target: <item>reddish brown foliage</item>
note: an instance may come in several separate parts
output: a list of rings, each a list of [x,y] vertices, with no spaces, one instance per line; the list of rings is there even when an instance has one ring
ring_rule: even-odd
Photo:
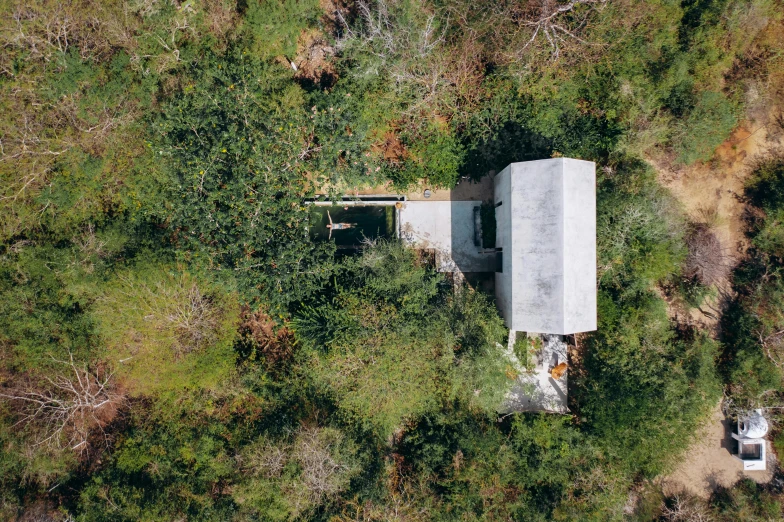
[[[37,439],[36,445],[44,444],[58,448],[69,447],[84,456],[90,453],[90,449],[109,442],[105,428],[115,421],[126,405],[126,396],[104,364],[99,363],[91,367],[75,362],[71,354],[67,360],[52,359],[66,368],[52,377],[38,379],[28,373],[24,373],[13,376],[0,391],[0,398],[12,404],[19,419],[18,424],[30,426]]]
[[[280,326],[263,308],[251,313],[249,306],[244,306],[241,312],[241,322],[239,331],[242,342],[252,351],[261,356],[270,368],[279,368],[290,360],[293,354],[294,337],[292,332],[285,326]]]
[[[382,155],[386,161],[395,164],[399,163],[405,159],[408,154],[408,152],[403,144],[400,140],[398,135],[393,129],[385,133],[382,140],[376,143],[371,147],[374,153]]]

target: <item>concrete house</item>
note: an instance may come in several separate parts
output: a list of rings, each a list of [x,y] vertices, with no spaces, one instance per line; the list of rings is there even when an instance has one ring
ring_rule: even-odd
[[[595,163],[567,158],[557,158],[509,164],[494,180],[494,200],[496,208],[496,248],[501,258],[495,276],[495,290],[498,306],[510,330],[564,335],[595,330],[597,325],[596,258],[596,196]]]
[[[399,215],[399,237],[418,248],[436,252],[436,266],[439,271],[465,274],[495,274],[495,295],[501,313],[510,330],[535,333],[563,335],[596,330],[596,193],[595,163],[565,157],[510,164],[487,183],[481,193],[465,199],[452,197],[440,200],[407,200]],[[483,248],[480,207],[490,199],[495,203],[495,248]]]
[[[564,157],[510,164],[498,174],[486,176],[477,183],[465,182],[450,190],[425,190],[420,194],[377,194],[345,196],[338,206],[326,196],[311,204],[328,207],[318,212],[311,232],[325,240],[332,237],[332,230],[326,227],[334,221],[353,223],[351,228],[337,230],[338,247],[355,248],[367,239],[393,235],[427,255],[438,269],[495,294],[497,306],[510,332],[504,354],[519,374],[499,411],[567,411],[568,349],[566,335],[595,330],[597,326],[596,197],[595,163]]]
[[[437,269],[460,277],[479,276],[494,287],[497,305],[510,332],[504,355],[519,372],[499,411],[544,411],[567,412],[568,348],[564,335],[597,330],[596,197],[595,163],[567,158],[512,163],[483,184],[467,186],[482,189],[474,194],[457,196],[457,190],[441,200],[407,200],[399,214],[399,237],[418,248],[433,252]],[[487,211],[481,209],[491,201],[494,206],[495,245],[486,247]],[[520,349],[525,352],[526,361],[519,360]],[[515,349],[519,338],[526,348]]]

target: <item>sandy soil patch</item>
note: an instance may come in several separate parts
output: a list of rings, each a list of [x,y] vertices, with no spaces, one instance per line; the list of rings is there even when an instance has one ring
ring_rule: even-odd
[[[692,445],[675,471],[660,481],[665,495],[673,495],[684,491],[706,499],[718,486],[729,487],[742,478],[749,478],[759,483],[768,483],[773,477],[772,469],[775,462],[769,462],[767,471],[743,471],[743,464],[731,454],[735,450],[735,442],[731,435],[733,427],[731,421],[724,416],[718,404],[713,410],[710,417],[696,435],[696,443]],[[768,451],[769,460],[773,457],[769,446]]]
[[[750,173],[750,162],[770,148],[766,126],[762,124],[755,125],[750,122],[745,122],[735,130],[727,141],[718,148],[713,161],[681,169],[663,168],[659,165],[654,164],[658,169],[660,181],[668,188],[683,205],[690,218],[697,222],[708,222],[731,255],[742,255],[747,245],[744,230],[743,216],[744,206],[742,198],[744,184]]]
[[[737,128],[726,142],[720,146],[711,162],[674,170],[651,161],[659,173],[660,182],[671,190],[694,222],[707,224],[720,240],[729,264],[733,266],[744,257],[749,244],[745,234],[745,203],[743,197],[744,186],[756,161],[773,151],[782,149],[784,141],[778,120],[780,112],[773,108],[763,117],[758,117],[756,121],[746,121]],[[719,486],[730,487],[740,478],[747,477],[761,483],[770,481],[776,460],[769,450],[768,472],[744,472],[740,461],[731,456],[731,452],[735,450],[735,442],[731,437],[732,430],[731,421],[722,414],[721,408],[718,404],[700,428],[692,445],[675,471],[661,480],[665,494],[673,494],[684,491],[706,498]],[[728,279],[724,278],[716,285],[718,293],[700,308],[688,312],[690,322],[718,335],[718,323],[725,304],[732,298],[733,290]],[[683,310],[670,310],[674,314],[682,314]]]
[[[744,186],[753,169],[755,162],[771,152],[784,146],[784,140],[776,121],[776,114],[772,109],[764,119],[743,122],[717,150],[712,161],[679,168],[653,160],[649,161],[657,170],[660,182],[671,191],[683,206],[686,213],[693,222],[707,224],[721,242],[727,264],[732,268],[742,259],[748,246],[748,241],[745,235],[745,203],[743,198]],[[725,278],[716,284],[717,295],[708,299],[701,308],[688,311],[674,309],[673,314],[687,314],[689,321],[718,335],[718,322],[725,304],[731,299],[733,292],[729,281]]]

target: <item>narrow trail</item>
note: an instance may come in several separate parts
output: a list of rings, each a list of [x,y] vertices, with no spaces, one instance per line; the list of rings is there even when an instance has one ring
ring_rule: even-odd
[[[673,168],[654,161],[649,162],[656,168],[660,182],[679,200],[692,222],[707,224],[720,240],[728,266],[733,267],[745,256],[748,243],[745,233],[745,204],[743,199],[744,185],[751,174],[755,163],[775,150],[784,148],[784,133],[776,121],[774,110],[762,121],[744,121],[717,150],[712,161],[681,168]],[[714,336],[718,335],[718,325],[722,310],[727,301],[732,298],[733,290],[727,277],[717,284],[717,295],[707,299],[701,308],[688,311],[681,309],[671,309],[671,313],[689,321],[694,325],[712,332]]]
[[[681,203],[692,221],[708,224],[721,242],[728,265],[734,266],[743,259],[749,246],[745,231],[743,190],[756,162],[775,151],[784,149],[784,133],[776,118],[780,111],[772,110],[762,119],[743,122],[719,148],[711,162],[678,169],[651,162],[659,174],[659,180]],[[721,411],[721,404],[717,404],[695,435],[695,440],[676,469],[667,476],[660,479],[660,484],[667,495],[684,491],[706,499],[719,486],[730,486],[741,478],[747,477],[759,482],[767,482],[773,477],[770,468],[765,472],[743,472],[741,463],[731,455],[733,444],[730,434],[732,427]],[[729,279],[725,278],[717,284],[717,295],[707,299],[701,308],[687,311],[673,304],[670,308],[671,315],[708,331],[716,338],[719,334],[719,323],[724,307],[734,295]]]

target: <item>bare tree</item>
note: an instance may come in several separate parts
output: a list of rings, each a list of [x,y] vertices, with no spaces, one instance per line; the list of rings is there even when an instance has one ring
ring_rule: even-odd
[[[101,240],[96,234],[94,223],[89,223],[83,227],[80,233],[71,238],[72,243],[78,250],[79,254],[71,264],[82,267],[88,273],[94,272],[94,259],[102,259],[107,257],[106,242]]]
[[[52,359],[65,366],[68,370],[53,377],[44,377],[48,387],[43,390],[29,386],[24,389],[0,392],[0,397],[20,404],[21,408],[19,423],[38,425],[43,430],[37,444],[47,444],[54,447],[67,447],[82,452],[88,450],[88,437],[94,429],[103,430],[109,411],[118,408],[125,400],[123,395],[117,392],[112,378],[113,374],[95,370],[91,371],[87,365],[76,364],[71,353],[67,361]]]
[[[584,26],[588,17],[581,15],[576,22],[566,22],[567,17],[573,17],[577,9],[582,6],[589,6],[593,8],[606,4],[609,0],[572,0],[567,3],[563,3],[556,0],[537,0],[534,4],[532,12],[527,15],[522,23],[523,26],[530,28],[532,34],[520,51],[525,51],[536,41],[538,37],[543,36],[548,43],[552,51],[552,58],[557,59],[560,55],[562,47],[566,44],[574,41],[585,44],[590,43],[579,36],[579,32]]]
[[[167,277],[150,284],[135,277],[123,276],[118,278],[125,284],[121,294],[125,299],[121,308],[143,314],[144,322],[150,325],[155,332],[171,332],[172,336],[172,347],[178,357],[207,346],[216,339],[223,316],[222,312],[213,301],[213,297],[203,292],[197,283],[185,274],[176,277]],[[110,300],[119,303],[115,297]]]
[[[711,522],[714,518],[710,514],[705,506],[701,504],[699,500],[690,497],[682,494],[677,494],[666,501],[662,509],[662,513],[663,519],[672,522]]]
[[[238,455],[237,459],[242,469],[255,475],[260,475],[266,478],[272,479],[280,477],[289,458],[290,445],[283,443],[275,445],[268,442],[261,445],[255,445],[242,455]]]
[[[429,55],[444,42],[444,32],[449,20],[443,24],[444,29],[438,32],[439,21],[436,13],[430,13],[420,27],[414,27],[404,26],[398,23],[390,12],[390,2],[386,0],[378,0],[374,2],[363,0],[357,0],[356,7],[361,23],[361,27],[353,31],[341,13],[336,11],[337,18],[346,31],[345,37],[338,41],[338,48],[345,47],[347,43],[353,40],[359,40],[374,54],[386,61],[401,54],[405,54],[421,58]]]
[[[728,275],[731,263],[720,241],[713,231],[707,225],[699,224],[694,227],[687,237],[688,254],[684,268],[684,275],[689,278],[695,278],[704,285],[716,284]]]
[[[779,368],[784,368],[784,330],[778,330],[774,332],[765,331],[764,327],[755,331],[757,335],[764,352],[771,362]]]
[[[242,451],[236,458],[242,470],[252,476],[275,480],[289,503],[294,518],[299,519],[319,506],[334,500],[338,494],[347,488],[351,479],[359,470],[353,455],[353,447],[339,430],[327,427],[303,426],[294,432],[290,432],[285,439],[274,442],[265,440],[261,440]],[[293,476],[283,472],[287,466],[299,472]]]
[[[450,67],[453,57],[451,52],[444,52],[446,30],[449,26],[449,15],[442,11],[422,9],[421,16],[413,23],[402,15],[399,3],[393,0],[359,1],[355,4],[359,20],[351,27],[340,12],[336,12],[336,17],[345,30],[344,34],[338,41],[335,49],[339,51],[349,47],[359,48],[378,58],[379,64],[387,70],[398,89],[404,92],[415,93],[414,100],[405,112],[409,116],[417,114],[425,107],[439,104],[446,93],[454,90],[450,76],[454,68]]]
[[[350,474],[351,467],[337,458],[338,448],[342,441],[342,436],[338,431],[325,428],[303,428],[299,432],[293,448],[292,457],[298,461],[302,469],[302,479],[310,503],[317,506],[326,498],[333,496],[343,490],[347,485]]]
[[[187,351],[207,345],[214,340],[215,334],[220,321],[220,315],[213,305],[210,297],[202,293],[194,281],[185,291],[185,295],[173,302],[171,307],[165,313],[166,320],[174,326],[183,351]]]

